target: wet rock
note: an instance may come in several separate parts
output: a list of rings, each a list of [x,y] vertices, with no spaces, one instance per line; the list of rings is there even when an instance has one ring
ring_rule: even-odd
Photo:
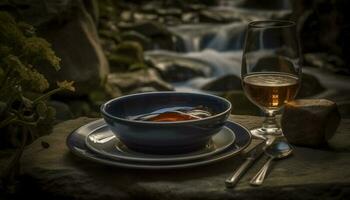
[[[121,39],[119,31],[105,30],[99,30],[98,33],[101,39],[105,40],[109,40],[110,43],[115,44],[121,42]]]
[[[131,23],[123,23],[119,24],[119,27],[124,30],[132,30],[140,33],[146,36],[166,35],[170,34],[169,33],[169,32],[163,25],[156,22],[151,22],[147,21],[149,22],[138,22],[133,24]]]
[[[180,18],[172,16],[166,16],[164,17],[164,21],[163,23],[168,26],[174,26],[182,24],[182,22]]]
[[[194,23],[198,22],[198,17],[197,13],[193,12],[187,12],[189,13],[184,13],[181,18],[184,23]]]
[[[226,23],[230,22],[221,16],[220,13],[215,12],[208,10],[202,10],[204,11],[200,11],[199,16],[199,21],[205,23]]]
[[[142,47],[139,43],[130,41],[126,41],[117,45],[113,52],[114,54],[126,56],[130,58],[131,59],[135,60],[135,62],[143,62],[143,51]]]
[[[121,32],[121,37],[123,41],[133,41],[137,42],[141,44],[144,50],[146,50],[150,49],[152,45],[151,43],[151,39],[135,31],[130,31],[122,33]]]
[[[322,99],[299,99],[286,104],[284,112],[282,118],[281,123],[284,134],[288,141],[293,144],[298,145],[313,147],[318,147],[327,143],[333,136],[340,122],[340,115],[337,106],[334,102],[328,100]]]
[[[143,64],[144,59],[143,58],[143,49],[141,45],[137,42],[131,41],[126,41],[117,45],[113,51],[108,55],[108,59],[111,67],[111,71],[126,71],[131,70],[136,68],[132,66],[136,64],[144,67],[148,67],[147,66]]]
[[[153,92],[160,91],[158,90],[153,87],[139,87],[141,88],[137,88],[129,92],[128,94],[144,93],[149,92]]]
[[[146,22],[138,22],[133,24],[131,23],[119,23],[119,27],[123,30],[135,31],[151,39],[152,40],[153,48],[170,49],[174,49],[173,39],[173,35],[161,24],[153,21],[148,21]]]
[[[120,15],[121,21],[125,21],[128,22],[133,21],[133,13],[129,10],[125,10],[123,11],[122,11]]]
[[[234,6],[241,8],[251,9],[264,10],[272,10],[287,9],[291,9],[291,2],[288,0],[266,0],[262,3],[261,1],[257,0],[246,0],[242,1],[238,1],[238,3]]]
[[[137,22],[144,21],[156,21],[158,18],[158,16],[154,14],[142,13],[137,12],[133,13],[133,20]]]
[[[157,69],[160,73],[163,79],[169,82],[177,82],[186,81],[193,78],[198,77],[206,77],[210,75],[209,69],[202,63],[195,60],[188,59],[184,58],[161,55],[148,55],[146,58],[150,64],[152,66]]]
[[[321,93],[321,92],[325,91],[325,89],[323,85],[320,82],[317,77],[314,76],[314,75],[303,73],[302,76],[301,81],[301,85],[297,95],[298,98],[310,97]]]
[[[161,79],[158,73],[153,69],[146,69],[144,70],[138,70],[133,72],[117,73],[112,73],[108,75],[107,79],[107,83],[106,83],[110,89],[110,91],[118,90],[122,92],[123,94],[128,93],[141,87],[152,87],[157,90],[160,91],[166,91],[173,90],[173,87]]]
[[[327,70],[331,72],[342,74],[350,74],[350,69],[348,69],[345,65],[344,60],[338,56],[324,53],[306,53],[308,54],[304,54],[304,59],[305,65],[315,67],[317,67],[321,69]]]
[[[241,79],[235,75],[231,74],[227,75],[226,75],[212,81],[204,85],[201,89],[204,90],[220,92],[234,90],[240,90],[242,89],[241,84]]]
[[[180,17],[182,13],[182,11],[180,9],[176,8],[169,8],[165,9],[163,8],[159,8],[161,9],[157,9],[157,14],[161,15],[170,16],[168,15]]]

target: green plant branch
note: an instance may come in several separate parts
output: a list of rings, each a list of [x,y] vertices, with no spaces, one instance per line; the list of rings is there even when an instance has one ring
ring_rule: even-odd
[[[38,121],[32,122],[30,122],[18,119],[15,119],[11,122],[14,123],[24,126],[33,126],[37,125]]]
[[[2,128],[10,124],[14,121],[17,120],[17,116],[13,115],[4,120],[0,122],[0,128]]]
[[[28,130],[27,130],[24,128],[23,127],[21,138],[21,145],[16,151],[14,155],[9,163],[5,169],[3,175],[3,180],[7,186],[12,184],[6,184],[12,181],[14,181],[14,177],[16,176],[16,173],[19,168],[19,160],[24,150],[24,148],[27,142],[28,136],[27,134]]]
[[[57,88],[55,89],[54,89],[37,98],[33,100],[33,104],[35,104],[42,100],[43,100],[58,92],[63,90],[63,88]]]

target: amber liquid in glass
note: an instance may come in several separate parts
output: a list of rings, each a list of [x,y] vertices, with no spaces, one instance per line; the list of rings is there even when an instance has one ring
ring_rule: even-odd
[[[279,73],[257,73],[259,74],[254,74],[243,77],[243,86],[248,97],[253,102],[260,107],[270,110],[277,110],[281,108],[286,102],[293,100],[297,93],[299,80],[297,76],[287,74]]]

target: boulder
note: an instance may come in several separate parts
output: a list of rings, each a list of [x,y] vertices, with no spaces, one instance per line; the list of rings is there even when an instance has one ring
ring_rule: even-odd
[[[161,54],[163,53],[157,54],[148,54],[146,57],[147,62],[156,69],[158,70],[163,79],[169,82],[177,82],[186,81],[192,79],[196,77],[208,77],[211,73],[211,69],[204,63],[192,58],[181,57],[173,54],[165,54],[167,53]]]
[[[131,41],[125,41],[121,43],[115,46],[115,47],[109,55],[108,53],[108,60],[111,68],[111,72],[123,72],[133,70],[137,68],[146,68],[148,67],[144,64],[143,53],[143,49],[141,45],[137,42]]]
[[[241,84],[241,79],[235,75],[233,74],[228,74],[230,75],[226,75],[214,80],[209,82],[203,86],[202,87],[201,89],[204,90],[220,92],[232,90],[240,90],[242,89]]]
[[[199,20],[200,22],[209,23],[225,23],[230,22],[224,19],[226,18],[223,18],[220,14],[220,13],[215,12],[208,10],[203,10],[199,12]]]
[[[106,87],[110,89],[107,89],[112,96],[114,91],[120,91],[124,94],[127,94],[141,87],[151,87],[159,91],[166,91],[173,90],[173,87],[169,84],[162,80],[157,72],[153,69],[142,69],[144,70],[139,70],[131,72],[119,73],[112,73],[108,75],[107,80]]]
[[[306,53],[308,54],[304,54],[304,59],[305,65],[315,67],[322,69],[327,70],[331,72],[342,74],[350,74],[350,70],[349,69],[345,64],[343,59],[336,55],[332,55],[324,53]]]
[[[130,41],[126,41],[117,45],[113,52],[114,54],[121,55],[125,56],[133,60],[135,61],[133,62],[143,62],[143,49],[141,45],[139,43]]]
[[[161,24],[156,22],[150,21],[143,21],[145,22],[127,23],[119,23],[118,26],[123,30],[132,30],[140,33],[146,36],[147,36],[167,35],[171,33]]]
[[[186,12],[188,13],[183,13],[181,17],[182,21],[185,23],[194,23],[198,22],[198,17],[197,13],[193,12]]]
[[[264,0],[263,4],[261,1],[257,0],[244,0],[242,1],[236,1],[238,2],[236,5],[237,7],[246,9],[259,10],[276,10],[291,9],[291,2],[288,0]]]
[[[157,14],[165,16],[177,16],[177,17],[181,16],[182,12],[182,10],[177,8],[171,8],[163,9],[165,8],[161,8],[156,10]]]
[[[337,106],[334,102],[324,99],[300,99],[287,103],[282,117],[281,123],[284,135],[290,143],[297,145],[312,147],[318,147],[327,143],[333,136],[340,122],[340,115]]]
[[[151,43],[151,39],[135,31],[126,31],[128,32],[121,33],[121,37],[123,41],[133,41],[137,42],[141,44],[144,50],[152,49],[151,48],[152,44]]]
[[[125,31],[135,31],[149,38],[151,38],[153,46],[153,48],[168,49],[172,50],[173,49],[174,49],[173,35],[167,30],[165,26],[164,26],[160,23],[152,21],[141,21],[143,22],[129,23],[122,22],[118,24],[119,28],[120,28]]]
[[[74,94],[85,94],[89,93],[90,89],[100,84],[101,79],[109,73],[109,65],[100,45],[95,25],[92,18],[86,10],[81,1],[74,1],[71,6],[67,8],[71,13],[70,17],[63,23],[58,23],[57,19],[50,21],[39,27],[39,34],[50,42],[57,56],[61,58],[61,70],[57,72],[45,68],[41,69],[51,83],[55,83],[60,80],[70,80],[75,81],[76,93]],[[45,7],[46,3],[42,1],[40,1],[43,7]],[[62,3],[67,1],[58,1]]]

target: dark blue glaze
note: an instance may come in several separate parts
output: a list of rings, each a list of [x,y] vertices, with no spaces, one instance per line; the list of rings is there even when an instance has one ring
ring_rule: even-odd
[[[206,94],[174,92],[153,92],[151,93],[144,93],[125,96],[110,100],[101,106],[101,111],[104,118],[107,123],[120,140],[131,149],[147,153],[168,154],[189,152],[203,147],[206,145],[211,136],[220,131],[229,116],[231,108],[230,102],[220,97]],[[137,121],[130,119],[135,116],[149,113],[163,108],[176,107],[196,107],[200,105],[210,108],[216,114],[207,118],[193,120],[174,122],[161,122]]]

